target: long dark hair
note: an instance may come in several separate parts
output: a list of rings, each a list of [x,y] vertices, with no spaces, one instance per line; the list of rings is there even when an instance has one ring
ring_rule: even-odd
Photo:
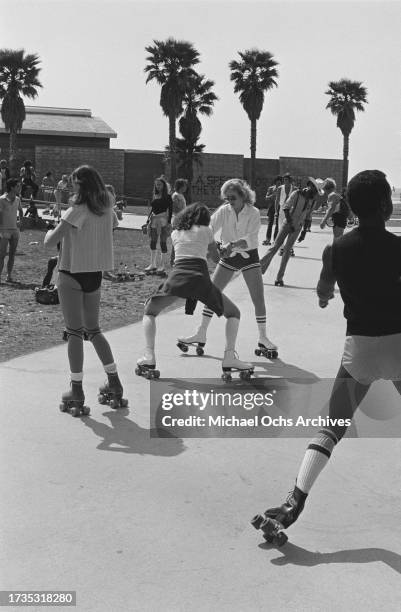
[[[163,177],[159,177],[154,180],[153,194],[153,198],[154,200],[156,195],[160,195],[162,199],[164,199],[168,197],[169,191],[168,185],[166,181]],[[160,194],[156,190],[156,182],[159,181],[163,184],[162,191],[162,193]]]
[[[106,209],[112,206],[111,198],[105,186],[103,179],[96,169],[88,165],[83,165],[72,171],[72,179],[79,183],[79,191],[75,197],[74,204],[78,205],[82,204],[86,204],[91,212],[99,216],[103,215]]]
[[[195,202],[176,215],[173,222],[173,229],[182,230],[187,230],[191,229],[193,225],[205,226],[209,226],[210,222],[210,211],[206,206],[199,202]]]

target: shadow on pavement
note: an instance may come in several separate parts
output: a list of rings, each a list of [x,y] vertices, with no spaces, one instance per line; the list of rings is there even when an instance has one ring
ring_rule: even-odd
[[[258,378],[258,369],[263,368],[266,372],[266,376],[279,377],[290,379],[302,379],[305,385],[305,379],[311,379],[311,381],[316,381],[321,379],[314,373],[306,370],[296,365],[284,362],[280,359],[268,360],[264,361],[262,356],[259,361],[253,361],[251,362],[255,367],[256,378]]]
[[[141,427],[127,417],[129,413],[129,409],[120,409],[106,412],[102,414],[110,420],[110,426],[104,423],[100,423],[90,416],[82,418],[82,422],[97,436],[102,439],[96,449],[132,454],[149,455],[169,457],[174,457],[184,452],[186,448],[182,439],[172,435],[168,438],[152,438],[150,434],[158,435],[156,430]]]
[[[361,564],[381,561],[401,575],[401,555],[381,548],[365,548],[350,550],[344,550],[328,553],[313,552],[290,543],[288,543],[281,549],[283,556],[271,560],[272,564],[279,566],[291,564],[308,567],[324,564],[339,563],[356,563]],[[270,550],[275,547],[267,543],[259,544],[259,548]]]

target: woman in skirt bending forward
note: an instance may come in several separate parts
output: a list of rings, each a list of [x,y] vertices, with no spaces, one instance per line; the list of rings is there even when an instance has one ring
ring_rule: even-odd
[[[258,331],[258,354],[265,354],[270,357],[277,357],[277,346],[268,339],[266,329],[266,310],[263,283],[258,252],[258,235],[261,224],[259,210],[254,207],[255,194],[246,182],[240,179],[230,179],[221,186],[221,198],[224,204],[217,209],[211,218],[211,228],[214,236],[220,229],[223,248],[222,254],[212,278],[213,284],[221,290],[225,288],[236,272],[242,272],[245,281],[253,303]],[[207,330],[213,315],[213,310],[205,305],[200,326],[193,336],[179,339],[182,343],[206,343]]]
[[[219,316],[224,315],[226,319],[226,344],[222,366],[224,371],[235,370],[253,370],[252,364],[240,361],[235,351],[235,346],[240,317],[240,311],[211,281],[207,265],[207,254],[217,262],[219,258],[218,251],[210,225],[210,214],[207,207],[198,202],[189,206],[176,216],[171,237],[175,252],[175,260],[174,267],[170,272],[168,277],[155,294],[146,302],[143,323],[146,346],[143,356],[137,362],[138,367],[137,374],[143,374],[155,369],[156,362],[155,353],[156,318],[159,313],[179,298],[183,298],[192,301],[199,300],[211,311]]]

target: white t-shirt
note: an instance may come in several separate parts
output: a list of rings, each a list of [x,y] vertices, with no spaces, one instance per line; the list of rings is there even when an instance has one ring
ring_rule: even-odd
[[[174,247],[175,255],[175,260],[187,258],[195,258],[207,260],[208,245],[214,242],[214,238],[213,233],[210,227],[194,225],[190,230],[174,230],[171,235],[172,242]]]
[[[247,247],[242,248],[235,247],[234,252],[241,252],[258,248],[258,235],[261,224],[260,213],[258,209],[251,205],[245,205],[237,216],[232,206],[228,203],[220,206],[213,214],[211,218],[211,226],[214,235],[221,229],[220,239],[223,244],[244,239],[247,243]]]
[[[96,215],[89,210],[86,204],[71,206],[63,215],[62,222],[70,224],[71,229],[62,240],[62,246],[59,261],[59,269],[68,271],[72,273],[103,271],[112,269],[114,265],[113,258],[113,228],[118,225],[117,217],[111,206],[105,210],[104,214],[100,216]]]

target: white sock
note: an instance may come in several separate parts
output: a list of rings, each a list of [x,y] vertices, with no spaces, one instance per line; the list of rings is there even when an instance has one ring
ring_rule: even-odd
[[[146,343],[146,347],[153,351],[155,346],[156,326],[155,317],[150,315],[143,315],[143,327],[145,338]]]
[[[313,485],[320,473],[326,465],[337,442],[335,435],[331,431],[325,430],[320,430],[316,438],[312,439],[306,451],[297,476],[296,483],[297,487],[303,492],[308,494]]]
[[[82,382],[83,380],[83,372],[75,373],[70,372],[70,378],[72,382]]]
[[[117,373],[117,367],[115,363],[113,361],[113,363],[105,365],[104,366],[104,371],[108,374],[112,374]]]
[[[266,317],[265,315],[263,316],[257,316],[256,319],[259,334],[259,338],[265,337],[267,336],[266,327]]]
[[[226,341],[225,352],[230,350],[235,351],[236,340],[238,332],[239,325],[240,319],[235,317],[231,317],[226,320],[225,336],[226,334]]]
[[[200,325],[198,329],[198,331],[207,333],[208,327],[209,326],[212,319],[213,312],[211,310],[211,316],[208,316],[202,315],[202,317]]]

